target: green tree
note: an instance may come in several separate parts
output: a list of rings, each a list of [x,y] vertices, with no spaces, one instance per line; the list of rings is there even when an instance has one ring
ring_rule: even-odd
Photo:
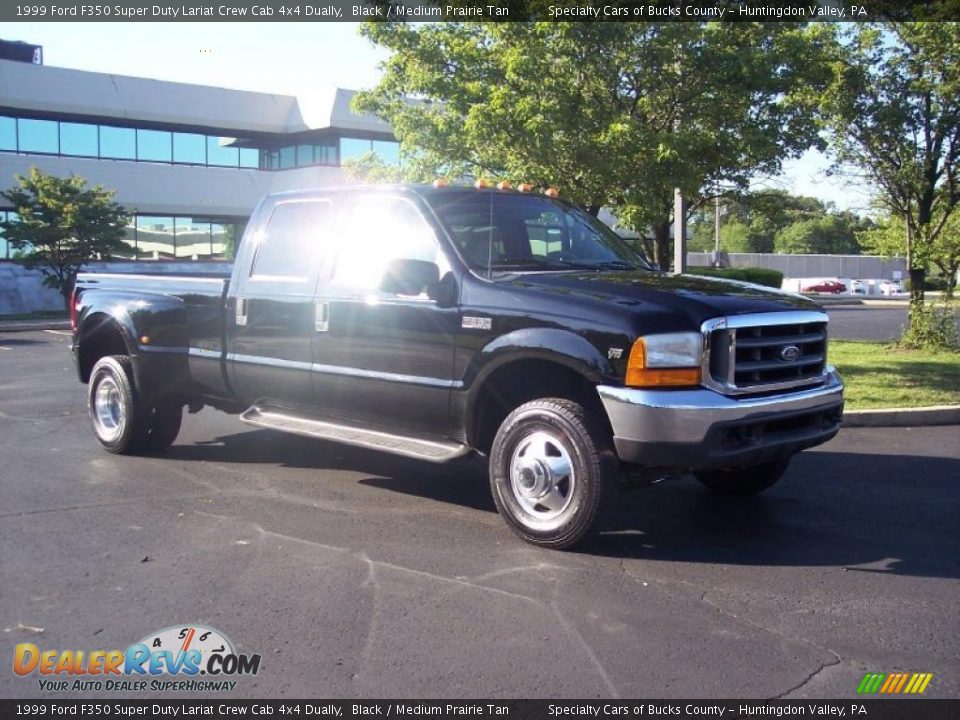
[[[405,150],[417,149],[410,161],[427,176],[443,173],[456,177],[484,176],[560,187],[564,196],[594,212],[609,205],[627,225],[645,235],[652,232],[651,255],[665,268],[669,263],[674,186],[694,201],[720,183],[744,189],[755,172],[778,173],[783,157],[798,154],[818,140],[808,97],[825,79],[819,59],[830,36],[817,27],[792,24],[606,23],[513,22],[509,23],[367,23],[361,31],[375,43],[391,51],[379,86],[356,97],[355,108],[389,120]],[[537,16],[537,3],[528,3],[530,16]]]
[[[123,240],[128,215],[122,207],[113,201],[114,193],[99,186],[88,188],[84,178],[76,176],[62,178],[44,173],[36,168],[32,168],[27,176],[16,176],[17,185],[0,194],[17,214],[17,219],[0,223],[8,242],[17,253],[13,258],[28,268],[38,268],[43,275],[45,286],[59,290],[68,308],[77,273],[86,262],[133,249]]]
[[[860,252],[855,233],[871,226],[871,221],[848,211],[837,211],[834,205],[812,197],[796,196],[781,190],[761,190],[722,199],[721,205],[721,249],[730,252],[856,254]],[[709,251],[715,247],[715,217],[712,203],[701,206],[691,222],[693,233],[692,247]]]
[[[807,254],[859,254],[859,247],[855,235],[855,227],[846,215],[832,214],[819,217],[800,220],[785,227],[776,234],[774,242],[776,253]]]
[[[837,45],[832,85],[823,95],[819,104],[839,163],[859,168],[878,192],[882,206],[904,220],[904,240],[911,282],[910,326],[922,317],[924,274],[933,250],[960,201],[960,37],[956,24],[903,22],[879,26],[857,25],[848,28],[846,41]]]
[[[946,285],[946,296],[952,298],[956,287],[957,275],[960,270],[960,213],[954,213],[937,236],[929,250],[928,256],[931,264],[938,270]],[[905,221],[889,214],[880,220],[875,226],[858,234],[858,240],[865,250],[888,257],[904,257],[907,251]]]

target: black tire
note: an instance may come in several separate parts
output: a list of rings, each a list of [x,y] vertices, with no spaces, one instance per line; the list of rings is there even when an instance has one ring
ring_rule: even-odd
[[[609,434],[599,420],[577,403],[566,399],[546,398],[525,403],[509,414],[500,426],[493,443],[490,456],[490,481],[493,498],[499,512],[509,527],[521,538],[535,545],[556,549],[569,549],[596,528],[601,517],[614,502],[618,487],[618,471]],[[571,472],[563,474],[567,466]]]
[[[132,454],[140,451],[143,441],[149,430],[149,416],[139,399],[132,382],[131,363],[128,356],[107,356],[100,359],[92,368],[88,388],[88,409],[96,437],[105,450],[117,454]]]
[[[174,442],[180,430],[183,406],[173,401],[165,401],[154,406],[147,405],[141,398],[132,381],[132,366],[129,356],[106,356],[97,362],[91,372],[88,393],[88,409],[98,441],[108,451],[117,454],[153,454],[163,452]]]
[[[696,472],[695,477],[704,485],[712,491],[718,494],[728,496],[743,496],[756,494],[767,489],[776,483],[786,471],[790,462],[789,458],[748,467]]]
[[[150,454],[161,453],[169,448],[175,440],[181,428],[183,409],[183,405],[179,404],[174,401],[167,401],[154,406],[150,412],[150,416],[147,422],[148,428],[146,434],[139,443],[138,451]]]

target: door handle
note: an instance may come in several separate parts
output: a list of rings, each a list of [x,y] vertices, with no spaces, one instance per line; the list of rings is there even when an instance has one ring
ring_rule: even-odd
[[[315,302],[315,332],[327,332],[329,328],[329,303],[322,301]]]
[[[247,299],[238,297],[236,301],[236,310],[235,321],[238,326],[247,326]]]

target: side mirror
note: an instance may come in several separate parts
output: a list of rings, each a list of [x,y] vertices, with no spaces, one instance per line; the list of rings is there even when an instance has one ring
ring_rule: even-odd
[[[418,296],[438,283],[440,279],[439,267],[434,263],[426,261],[410,259],[399,259],[390,261],[379,288],[385,292],[403,296]]]

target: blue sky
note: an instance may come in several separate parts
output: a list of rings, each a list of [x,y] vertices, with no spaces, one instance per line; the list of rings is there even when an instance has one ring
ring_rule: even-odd
[[[18,23],[5,26],[3,37],[43,45],[46,65],[268,92],[291,94],[329,85],[355,89],[372,87],[380,76],[377,65],[388,56],[357,35],[358,24],[346,23]],[[761,183],[834,202],[838,207],[864,212],[870,203],[868,194],[850,183],[824,174],[830,160],[818,153],[809,151],[802,159],[786,162],[784,176]]]

